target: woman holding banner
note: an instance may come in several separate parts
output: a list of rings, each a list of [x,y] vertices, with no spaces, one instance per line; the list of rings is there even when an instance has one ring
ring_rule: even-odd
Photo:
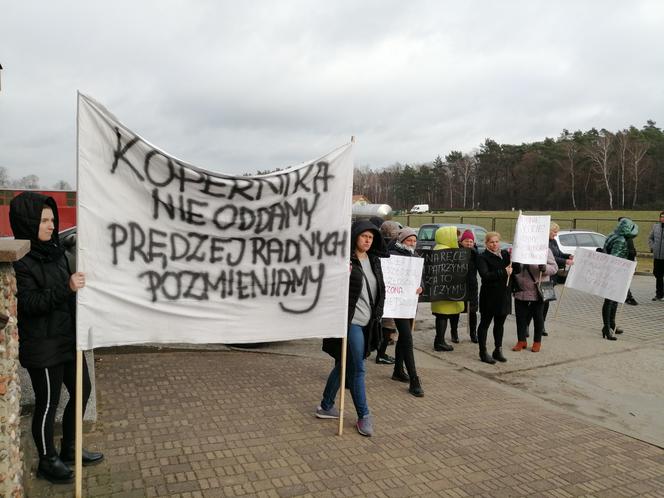
[[[638,226],[630,218],[621,218],[613,232],[607,238],[603,249],[605,253],[624,259],[628,259],[629,252],[628,249],[627,239],[632,239],[638,235]],[[624,332],[617,328],[615,319],[618,304],[616,301],[605,299],[602,309],[602,315],[603,323],[602,334],[603,338],[613,341],[617,339],[614,334],[620,334]]]
[[[482,362],[493,364],[497,361],[503,362],[507,361],[502,352],[502,343],[505,319],[511,312],[511,290],[509,284],[509,280],[512,273],[512,268],[509,251],[500,249],[500,234],[496,232],[487,232],[485,239],[486,250],[477,257],[477,267],[482,282],[479,299],[480,321],[478,328],[479,354]],[[486,347],[488,328],[493,320],[494,351],[492,355],[488,354]]]
[[[422,397],[424,393],[416,370],[414,357],[412,333],[412,328],[413,320],[404,318],[393,318],[398,332],[398,338],[396,346],[396,359],[392,379],[401,382],[409,382],[409,393],[417,397]],[[409,257],[413,257],[417,239],[417,235],[415,231],[407,226],[398,231],[397,239],[388,247],[391,255]],[[418,295],[423,291],[421,285],[417,290]],[[406,368],[407,374],[404,371],[404,363]]]
[[[379,230],[369,221],[361,220],[353,223],[351,230],[351,244],[350,279],[348,303],[347,360],[347,379],[358,418],[356,427],[361,436],[373,436],[373,420],[367,403],[365,385],[365,358],[369,356],[374,340],[379,340],[381,336],[371,337],[372,332],[380,333],[380,321],[382,316],[385,294],[385,289],[379,257],[389,256]],[[335,397],[340,387],[341,351],[326,346],[326,342],[340,345],[340,339],[329,339],[324,341],[323,349],[335,358],[335,365],[328,377],[320,404],[316,410],[316,417],[326,419],[339,417],[339,412],[334,406]],[[373,327],[377,320],[378,326]]]
[[[453,351],[454,347],[448,344],[445,340],[445,335],[448,321],[450,322],[451,336],[451,341],[458,344],[458,331],[459,315],[464,308],[464,301],[431,301],[431,307],[432,313],[435,317],[435,323],[436,333],[434,341],[434,351]],[[443,249],[458,248],[457,236],[457,229],[453,226],[446,226],[438,228],[435,234],[435,238],[436,244],[433,249],[436,250]]]
[[[55,483],[68,483],[73,481],[73,472],[68,465],[74,462],[76,377],[75,346],[76,341],[75,320],[76,292],[85,286],[85,276],[82,272],[71,273],[63,248],[60,244],[58,235],[59,219],[55,199],[33,192],[25,192],[13,199],[10,205],[10,222],[15,238],[31,240],[31,251],[14,265],[17,283],[19,343],[19,361],[28,371],[35,395],[35,405],[32,422],[32,434],[39,456],[37,475]],[[54,442],[55,417],[63,382],[69,393],[69,400],[63,414],[61,451],[58,455]],[[91,391],[91,385],[86,363],[83,357],[83,412]],[[98,464],[103,458],[102,453],[83,451],[83,465]]]
[[[514,295],[514,301],[517,329],[518,342],[511,350],[520,351],[527,348],[527,334],[530,321],[534,322],[534,341],[532,347],[532,352],[539,352],[541,348],[541,342],[544,329],[544,323],[543,310],[545,302],[539,292],[538,287],[540,282],[549,280],[558,271],[558,266],[551,250],[549,248],[547,263],[540,265],[530,265],[514,263],[515,272],[514,277],[519,289]]]
[[[555,238],[560,229],[559,225],[554,222],[550,222],[549,241],[549,248],[559,269],[563,269],[567,268],[573,264],[573,255],[562,252]],[[549,303],[548,301],[543,304],[543,319],[545,322],[549,309]],[[556,276],[552,276],[551,279],[556,285]],[[547,331],[543,330],[542,335],[547,336]]]

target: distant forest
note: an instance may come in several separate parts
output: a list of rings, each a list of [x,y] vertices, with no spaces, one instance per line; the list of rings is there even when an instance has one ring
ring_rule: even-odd
[[[518,145],[504,144],[488,139],[470,154],[454,150],[425,164],[395,164],[382,169],[373,169],[367,166],[355,169],[354,194],[364,194],[371,202],[388,204],[394,209],[408,209],[415,204],[428,203],[432,210],[461,209],[501,210],[514,208],[528,210],[649,209],[664,209],[664,133],[652,120],[640,129],[632,126],[621,131],[595,130],[570,132],[564,129],[558,138]]]

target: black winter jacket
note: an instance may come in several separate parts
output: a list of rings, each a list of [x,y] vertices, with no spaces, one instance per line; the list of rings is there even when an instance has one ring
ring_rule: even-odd
[[[17,291],[19,343],[19,358],[21,365],[27,368],[47,368],[75,359],[75,293],[70,290],[69,283],[70,271],[64,253],[59,246],[57,206],[53,198],[32,192],[26,192],[13,199],[10,208],[10,221],[15,238],[31,240],[31,251],[20,260],[14,263],[17,282]],[[47,243],[38,241],[38,233],[43,207],[50,207],[54,212],[55,229],[51,241]]]
[[[509,252],[505,250],[501,250],[502,258],[486,250],[477,257],[477,269],[480,275],[482,282],[479,299],[480,314],[505,315],[511,314],[512,305],[511,288],[507,284],[507,273],[505,269],[510,263],[510,256]]]

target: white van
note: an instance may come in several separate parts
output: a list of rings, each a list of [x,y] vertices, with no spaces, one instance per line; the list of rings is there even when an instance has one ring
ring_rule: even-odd
[[[429,205],[427,204],[417,204],[419,205],[415,205],[411,208],[410,213],[414,214],[419,213],[425,213],[429,212]]]

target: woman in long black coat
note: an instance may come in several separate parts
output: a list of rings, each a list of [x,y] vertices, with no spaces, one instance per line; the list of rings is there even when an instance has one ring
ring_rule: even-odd
[[[14,265],[17,282],[19,345],[19,360],[29,373],[35,396],[35,404],[32,423],[32,433],[39,456],[37,475],[55,483],[67,483],[72,481],[73,473],[68,465],[74,462],[76,373],[75,350],[75,293],[85,285],[85,275],[80,272],[71,272],[58,236],[58,210],[54,199],[34,192],[25,192],[12,200],[10,207],[10,221],[14,237],[31,241],[31,251]],[[58,455],[54,442],[54,422],[63,383],[71,397],[63,413],[61,450]],[[83,393],[82,404],[84,412],[91,389],[87,366],[83,358]],[[83,451],[83,465],[92,465],[104,459],[102,453]]]
[[[478,329],[479,353],[482,362],[493,364],[497,361],[503,362],[507,361],[502,353],[502,344],[504,325],[507,316],[511,313],[512,303],[511,291],[508,280],[512,273],[512,268],[509,251],[500,249],[500,234],[496,232],[488,232],[485,237],[486,250],[477,257],[477,269],[480,275],[482,283],[479,296],[480,322]],[[488,354],[486,347],[488,328],[493,320],[494,351],[492,355]]]

